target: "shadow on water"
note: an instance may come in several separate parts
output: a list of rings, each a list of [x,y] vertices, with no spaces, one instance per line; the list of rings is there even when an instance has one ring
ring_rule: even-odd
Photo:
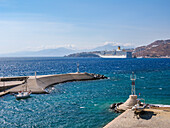
[[[143,119],[148,120],[152,118],[152,116],[156,116],[157,115],[153,113],[155,112],[149,111],[142,111],[139,115],[140,118]]]

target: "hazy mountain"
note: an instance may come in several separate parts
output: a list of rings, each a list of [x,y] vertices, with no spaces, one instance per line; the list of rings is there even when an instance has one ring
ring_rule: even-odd
[[[107,45],[100,46],[92,49],[76,50],[71,49],[63,47],[58,48],[54,49],[46,49],[38,51],[24,51],[12,53],[4,54],[0,54],[0,57],[49,57],[47,56],[51,57],[49,56],[59,57],[66,56],[70,54],[84,52],[100,51],[108,50],[106,51],[110,51],[114,49],[117,49],[117,46],[113,46],[113,44],[105,44]],[[122,50],[123,48],[125,49],[130,47],[121,46]]]
[[[114,46],[114,45],[110,43],[108,44],[94,48],[95,49],[88,49],[91,51],[104,51],[105,50],[110,51],[118,49],[118,46]],[[121,49],[128,49],[133,47],[128,46],[124,46],[120,45]]]
[[[38,51],[25,51],[13,53],[5,54],[1,54],[0,56],[3,57],[38,57],[43,56],[41,57],[46,56],[53,56],[58,57],[66,55],[73,53],[77,52],[75,51],[77,50],[67,49],[69,48],[59,47],[61,48],[51,49],[46,49]]]

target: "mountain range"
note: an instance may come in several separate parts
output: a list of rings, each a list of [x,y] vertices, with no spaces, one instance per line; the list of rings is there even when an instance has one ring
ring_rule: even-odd
[[[53,57],[52,56],[56,57],[54,56],[58,57],[70,54],[76,52],[75,50],[70,49],[62,47],[54,49],[46,49],[38,51],[26,51],[11,53],[5,54],[1,54],[0,56],[3,57],[51,57],[49,56]]]
[[[79,50],[73,49],[62,47],[57,48],[53,49],[47,49],[36,51],[24,51],[12,53],[4,54],[0,54],[0,57],[59,57],[66,56],[70,54],[77,53],[85,52],[100,51],[108,50],[108,51],[110,50],[117,49],[117,46],[115,46],[112,44],[107,44],[102,46],[101,46],[91,49],[87,49]],[[128,47],[126,47],[122,46],[122,47],[126,48],[130,48]]]
[[[116,46],[111,43],[109,43],[102,46],[99,46],[95,48],[91,49],[89,49],[90,52],[97,51],[106,51],[104,50],[111,51],[117,49],[118,49],[118,45],[117,44]],[[119,45],[121,48],[122,49],[130,49],[134,47],[130,46],[127,46]]]
[[[92,49],[89,49],[77,50],[69,48],[61,47],[54,49],[47,49],[36,51],[25,51],[12,53],[4,54],[0,54],[0,57],[61,57],[65,56],[70,57],[100,57],[96,55],[96,53],[107,50],[108,51],[112,51],[113,49],[117,49],[117,46],[114,45],[110,43],[102,46],[97,47]],[[170,57],[170,39],[168,40],[157,40],[150,44],[145,46],[141,46],[134,49],[126,46],[120,46],[127,50],[132,52],[133,53],[133,57],[143,57],[147,58],[160,57]]]

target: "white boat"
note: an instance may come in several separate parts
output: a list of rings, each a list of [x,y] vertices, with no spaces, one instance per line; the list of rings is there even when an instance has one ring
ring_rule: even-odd
[[[25,91],[23,90],[24,91],[19,91],[17,95],[15,95],[15,96],[17,100],[21,99],[25,99],[30,97],[31,91],[32,90],[28,91],[27,90],[27,80],[26,78],[25,84],[26,90]]]
[[[21,99],[25,99],[30,97],[31,91],[27,92],[29,91],[19,91],[17,95],[15,95],[15,96],[17,100]]]
[[[139,106],[138,104],[134,106],[133,105],[132,110],[134,110],[135,113],[139,113],[143,111],[143,110],[149,106],[149,104],[145,104],[144,106]]]
[[[121,56],[115,55],[105,55],[97,54],[102,58],[127,58],[126,55],[119,55]]]
[[[141,112],[149,106],[149,104],[145,104],[145,101],[144,99],[140,98],[141,99],[137,99],[137,104],[136,105],[132,107],[132,110],[136,113],[140,113]],[[142,106],[141,105],[141,100],[143,100],[144,102]]]

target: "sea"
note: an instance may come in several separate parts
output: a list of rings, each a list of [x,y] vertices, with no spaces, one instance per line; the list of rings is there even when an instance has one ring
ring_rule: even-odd
[[[101,128],[119,115],[121,113],[114,113],[114,111],[109,109],[109,107],[112,103],[123,102],[128,98],[131,93],[131,83],[130,76],[133,71],[136,75],[136,93],[139,98],[144,98],[146,103],[155,104],[163,104],[170,105],[170,59],[148,59],[144,58],[136,59],[115,59],[93,58],[76,58],[54,57],[36,57],[32,58],[26,57],[28,58],[0,58],[0,77],[27,76],[34,75],[37,71],[37,75],[58,74],[77,72],[77,68],[76,64],[79,63],[80,72],[84,72],[102,74],[108,77],[108,79],[83,81],[62,83],[63,84],[57,84],[48,89],[52,92],[49,94],[32,94],[31,98],[23,100],[16,100],[14,96],[10,94],[0,97],[0,127],[11,128],[19,127],[22,128],[45,128],[49,127],[60,128]]]

